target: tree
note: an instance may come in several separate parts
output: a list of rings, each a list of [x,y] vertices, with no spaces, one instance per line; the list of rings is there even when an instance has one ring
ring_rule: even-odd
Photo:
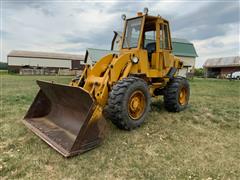
[[[204,72],[203,68],[196,68],[194,72],[194,76],[200,77],[204,77]]]

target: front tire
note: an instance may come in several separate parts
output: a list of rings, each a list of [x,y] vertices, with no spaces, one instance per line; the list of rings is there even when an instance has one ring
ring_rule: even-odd
[[[189,98],[190,94],[190,89],[189,84],[187,79],[183,77],[177,77],[169,81],[166,87],[164,97],[164,105],[167,110],[171,112],[179,112],[185,109],[188,105]]]
[[[150,109],[150,96],[147,83],[143,80],[139,78],[135,77],[129,77],[124,79],[117,82],[113,87],[111,92],[110,93],[107,106],[106,109],[107,118],[111,120],[113,124],[115,124],[118,128],[126,130],[131,130],[135,128],[140,126],[144,121]]]

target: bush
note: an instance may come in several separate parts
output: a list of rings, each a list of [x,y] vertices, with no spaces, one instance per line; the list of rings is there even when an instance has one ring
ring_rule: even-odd
[[[204,75],[204,71],[203,68],[198,68],[194,70],[194,76],[201,77],[205,76]]]

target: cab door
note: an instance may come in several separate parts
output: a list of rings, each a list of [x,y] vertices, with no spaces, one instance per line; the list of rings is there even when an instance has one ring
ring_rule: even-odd
[[[164,75],[166,71],[167,73],[172,63],[170,59],[170,54],[172,50],[170,34],[169,26],[168,22],[163,22],[165,21],[158,23],[159,29],[159,42],[158,40],[159,46],[159,52],[160,68],[162,71]]]

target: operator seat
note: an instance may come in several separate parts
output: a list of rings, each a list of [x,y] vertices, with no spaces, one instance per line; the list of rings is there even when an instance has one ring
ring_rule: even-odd
[[[146,46],[146,47],[148,54],[148,58],[151,62],[152,52],[153,54],[156,50],[156,42],[151,42],[153,43],[148,43]]]

